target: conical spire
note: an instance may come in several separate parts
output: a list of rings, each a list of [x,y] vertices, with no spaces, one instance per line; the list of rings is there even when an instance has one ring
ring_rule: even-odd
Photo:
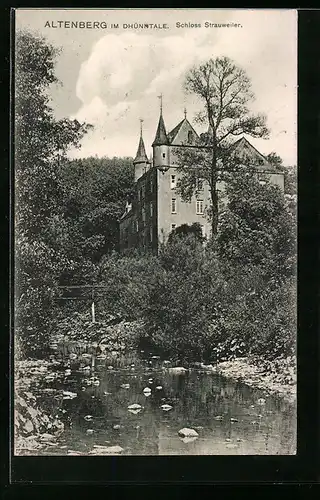
[[[152,145],[153,146],[163,145],[167,145],[169,143],[163,118],[162,113],[162,94],[159,96],[160,100],[160,114],[156,135],[154,141]]]
[[[149,161],[147,157],[144,143],[142,133],[142,124],[143,120],[140,120],[141,125],[140,128],[140,138],[137,153],[135,159],[134,158],[134,163],[146,162],[148,163]]]
[[[165,126],[162,114],[161,113],[159,120],[156,135],[153,143],[152,146],[162,145],[166,145],[168,144],[168,140]]]

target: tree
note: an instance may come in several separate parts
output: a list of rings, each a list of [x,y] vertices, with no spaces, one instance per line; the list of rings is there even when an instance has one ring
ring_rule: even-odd
[[[132,196],[134,187],[134,170],[131,158],[98,158],[91,157],[83,159],[69,161],[62,166],[60,174],[60,179],[63,195],[64,218],[68,222],[66,243],[72,242],[68,249],[79,261],[84,258],[96,263],[106,254],[118,249],[119,240],[118,227],[118,222],[125,210],[126,200]]]
[[[284,170],[283,161],[281,157],[274,152],[270,152],[266,157],[267,161],[278,170],[282,171]]]
[[[251,88],[251,82],[244,70],[236,66],[234,62],[226,57],[218,57],[190,70],[186,77],[185,84],[186,91],[196,95],[203,104],[203,108],[198,114],[197,118],[200,123],[206,123],[208,127],[208,132],[200,137],[198,148],[189,148],[184,152],[176,148],[179,157],[180,170],[183,174],[182,179],[178,185],[180,192],[185,199],[197,190],[197,180],[199,176],[207,181],[209,185],[211,198],[211,211],[210,216],[212,223],[212,235],[216,234],[218,225],[218,182],[224,179],[224,173],[236,168],[241,162],[236,156],[231,139],[244,134],[254,137],[268,137],[268,132],[265,115],[250,114],[248,106],[254,97]]]
[[[155,269],[149,292],[149,298],[145,312],[145,319],[147,338],[151,345],[168,354],[181,356],[187,358],[202,359],[212,347],[210,341],[206,336],[209,325],[219,313],[219,299],[223,285],[218,263],[213,254],[206,255],[201,243],[190,233],[182,238],[174,238],[171,243],[166,245],[160,250],[159,259],[160,268]]]
[[[79,142],[88,129],[86,125],[66,119],[56,120],[50,104],[49,91],[51,85],[58,83],[55,73],[55,62],[59,52],[56,48],[48,44],[44,38],[25,31],[19,31],[16,40],[15,111],[15,266],[16,332],[21,334],[25,354],[35,353],[44,347],[54,314],[53,294],[61,268],[70,264],[66,259],[57,237],[61,231],[62,216],[61,211],[61,193],[58,178],[58,165],[65,157],[70,146],[79,146]]]
[[[169,233],[168,243],[170,243],[176,239],[185,237],[189,235],[193,235],[195,239],[202,243],[205,239],[202,234],[201,225],[198,223],[194,223],[190,225],[186,224],[183,224],[172,230],[170,234]]]
[[[218,250],[222,259],[231,263],[243,266],[253,266],[262,269],[266,277],[271,277],[280,281],[295,274],[296,245],[295,224],[295,219],[289,208],[284,196],[278,187],[268,183],[262,186],[253,176],[240,174],[234,174],[227,187],[228,205],[222,214],[217,237]]]

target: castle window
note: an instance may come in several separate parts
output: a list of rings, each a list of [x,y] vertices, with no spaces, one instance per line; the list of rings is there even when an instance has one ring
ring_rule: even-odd
[[[171,189],[174,189],[176,186],[176,175],[171,175]]]
[[[149,230],[150,234],[150,242],[154,241],[153,240],[153,227],[151,226]]]
[[[142,208],[142,221],[145,222],[145,208]]]
[[[176,224],[171,224],[171,229],[172,231],[176,229]]]
[[[196,213],[199,214],[203,214],[203,200],[196,200]]]
[[[188,143],[192,143],[193,141],[193,133],[194,132],[190,131],[188,133]]]
[[[153,180],[154,179],[150,178],[150,192],[153,192]]]
[[[154,216],[153,215],[153,204],[154,203],[150,202],[150,217]]]
[[[165,153],[163,151],[162,156],[163,160],[165,157]]]
[[[205,237],[205,230],[204,225],[201,225],[201,228],[202,236]]]
[[[135,222],[135,227],[137,233],[139,230],[139,224],[137,219]]]
[[[171,211],[172,213],[176,213],[177,212],[176,207],[176,199],[172,198],[171,203]]]

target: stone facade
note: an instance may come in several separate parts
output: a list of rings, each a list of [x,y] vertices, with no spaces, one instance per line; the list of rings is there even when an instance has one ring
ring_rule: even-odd
[[[183,224],[200,223],[204,237],[210,237],[211,226],[206,216],[206,211],[210,206],[210,195],[208,183],[200,181],[196,192],[190,202],[183,201],[177,192],[176,187],[181,173],[177,171],[178,161],[174,153],[177,146],[194,146],[200,138],[186,117],[171,131],[167,134],[161,111],[155,139],[152,145],[153,149],[153,158],[152,163],[147,157],[141,131],[137,154],[134,160],[136,189],[134,198],[128,206],[120,221],[120,251],[124,252],[128,249],[136,248],[143,252],[148,251],[156,254],[160,243],[164,243],[173,229]],[[244,161],[249,156],[255,158],[258,177],[262,183],[268,178],[283,190],[284,186],[284,174],[275,171],[262,154],[253,147],[244,137],[235,143],[237,150],[237,155],[243,155]],[[223,189],[222,182],[219,189]]]

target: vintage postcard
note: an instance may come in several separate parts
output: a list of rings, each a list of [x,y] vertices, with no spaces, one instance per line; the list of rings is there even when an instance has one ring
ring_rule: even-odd
[[[297,14],[296,10],[114,9],[16,9],[15,13],[14,86],[15,271],[14,276],[14,452],[15,456],[204,455],[296,455],[296,320],[297,84]]]

